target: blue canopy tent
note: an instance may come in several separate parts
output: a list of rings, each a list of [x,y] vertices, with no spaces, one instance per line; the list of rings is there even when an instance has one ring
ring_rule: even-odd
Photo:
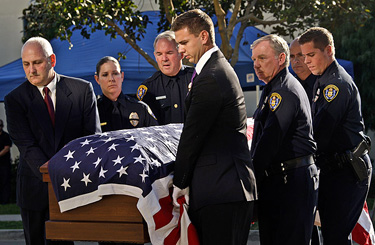
[[[83,38],[78,30],[73,32],[72,39],[73,47],[69,50],[69,42],[56,39],[51,40],[51,44],[57,57],[57,61],[55,69],[58,73],[70,76],[79,77],[92,82],[94,90],[97,95],[101,94],[101,90],[94,78],[96,63],[104,56],[109,56],[118,57],[118,53],[122,52],[126,55],[126,59],[121,59],[120,64],[125,76],[123,87],[123,92],[127,94],[135,94],[137,89],[141,82],[152,75],[156,70],[136,51],[120,37],[113,39],[105,35],[105,31],[97,31],[91,35],[90,39]],[[244,90],[251,90],[255,85],[262,84],[255,75],[251,58],[250,44],[255,40],[266,33],[254,27],[248,27],[244,32],[239,51],[239,58],[237,63],[234,68],[238,75],[241,85]],[[25,81],[25,75],[22,66],[22,61],[19,59],[0,68],[0,101],[3,101],[5,95]],[[137,42],[140,47],[153,58],[153,42],[157,34],[157,24],[159,21],[159,11],[148,11],[144,13],[149,16],[149,20],[153,23],[148,25],[145,36],[141,41]],[[234,46],[237,33],[238,33],[239,25],[234,28],[232,39],[230,41],[232,46]],[[216,42],[219,47],[222,41],[216,28]],[[351,61],[346,61],[345,69],[351,68],[352,72],[353,68]]]

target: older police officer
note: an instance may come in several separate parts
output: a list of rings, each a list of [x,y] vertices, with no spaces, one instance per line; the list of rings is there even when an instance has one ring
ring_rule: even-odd
[[[261,244],[289,244],[308,245],[310,242],[317,201],[318,174],[313,157],[316,147],[313,137],[310,103],[302,85],[288,72],[289,58],[289,49],[285,40],[275,35],[269,35],[256,40],[252,45],[252,58],[256,74],[260,80],[264,81],[266,85],[263,90],[259,105],[254,115],[254,132],[251,150],[259,192],[258,214],[260,238]]]

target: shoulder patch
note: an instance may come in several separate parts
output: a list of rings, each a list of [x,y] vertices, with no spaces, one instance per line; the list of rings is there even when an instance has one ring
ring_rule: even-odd
[[[323,92],[324,98],[328,101],[326,102],[330,102],[334,100],[335,99],[339,92],[339,90],[337,86],[331,84],[329,85],[328,85],[324,88]]]
[[[281,94],[276,93],[272,93],[270,96],[269,101],[269,106],[271,110],[271,111],[275,111],[280,104],[282,99],[283,98],[279,95]]]
[[[140,85],[137,91],[137,98],[140,100],[142,100],[146,93],[148,89],[145,85]]]

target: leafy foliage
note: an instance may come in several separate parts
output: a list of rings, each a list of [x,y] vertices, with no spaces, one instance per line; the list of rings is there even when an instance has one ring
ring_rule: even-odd
[[[218,20],[215,25],[219,26],[222,43],[221,49],[233,66],[236,64],[241,43],[243,31],[249,26],[270,26],[273,33],[285,36],[295,37],[311,26],[323,26],[333,32],[335,39],[338,57],[353,61],[355,70],[356,82],[361,92],[363,107],[363,112],[367,128],[375,129],[375,86],[373,82],[375,75],[371,66],[375,61],[374,49],[372,47],[374,32],[374,13],[372,12],[375,8],[374,0],[318,0],[314,1],[306,0],[220,0],[153,0],[160,4],[160,21],[158,31],[168,30],[171,26],[165,11],[165,8],[172,17],[191,9],[200,8],[211,16],[216,15]],[[90,34],[98,30],[103,30],[113,38],[120,36],[145,58],[148,62],[158,69],[155,61],[135,43],[145,36],[146,27],[149,22],[148,17],[137,11],[133,1],[127,0],[37,0],[30,7],[24,10],[23,15],[26,24],[24,40],[32,36],[42,36],[48,39],[56,37],[70,42],[72,31],[78,29],[85,38],[90,38]],[[236,24],[240,25],[236,43],[233,48],[229,42]],[[227,19],[226,14],[232,10],[235,18]],[[119,52],[120,57],[125,58],[123,54]]]
[[[372,17],[362,26],[357,26],[355,22],[349,21],[344,21],[333,30],[333,34],[335,39],[336,53],[337,57],[352,61],[354,65],[355,81],[360,91],[362,102],[362,110],[365,120],[366,128],[369,129],[375,130],[375,82],[375,73],[373,67],[375,63],[375,53],[373,37],[375,36],[375,14],[370,12]],[[370,0],[368,4],[369,9],[375,9],[375,0]]]
[[[278,34],[284,36],[294,37],[296,32],[306,29],[319,23],[331,27],[338,27],[344,19],[357,23],[362,23],[369,18],[368,9],[368,1],[364,0],[337,0],[321,1],[299,0],[287,0],[283,1],[271,0],[247,0],[249,1],[224,0],[220,1],[216,0],[221,6],[225,13],[232,11],[237,1],[240,2],[240,10],[237,16],[237,23],[247,19],[246,26],[271,26],[273,30],[272,33]],[[204,0],[186,1],[188,0],[174,0],[173,3],[175,8],[172,12],[177,15],[191,9],[197,8],[204,9],[206,13],[212,16],[216,14],[214,4],[215,0],[208,1]],[[159,0],[161,7],[161,21],[159,24],[159,31],[169,29],[170,25],[165,18],[165,13],[163,5],[163,1]],[[247,8],[250,11],[246,12]]]
[[[113,38],[121,37],[134,48],[138,51],[142,49],[136,45],[136,42],[141,40],[144,36],[147,25],[150,22],[148,16],[141,13],[137,10],[137,6],[132,1],[124,0],[113,0],[109,1],[103,0],[66,0],[62,1],[46,0],[38,0],[23,11],[23,18],[26,24],[24,30],[24,41],[33,36],[42,36],[48,39],[57,37],[63,40],[68,40],[72,48],[71,38],[73,30],[81,30],[81,35],[86,38],[90,39],[90,34],[98,30],[104,30],[106,34]]]
[[[187,10],[197,8],[204,9],[207,14],[211,16],[216,15],[218,20],[216,24],[219,28],[219,32],[223,41],[221,49],[226,57],[234,67],[238,59],[238,51],[244,30],[249,26],[267,26],[271,27],[271,32],[283,36],[289,36],[293,38],[308,28],[315,25],[324,24],[330,27],[329,29],[335,28],[341,24],[343,20],[355,23],[359,26],[363,24],[370,16],[368,10],[368,1],[364,0],[330,0],[326,1],[294,0],[286,0],[282,1],[270,0],[221,0],[210,0],[212,1],[200,0],[188,1],[184,0],[166,1],[159,0],[161,7],[161,21],[159,24],[159,31],[169,29],[170,25],[165,17],[165,12],[164,3],[172,2],[175,7],[172,11],[169,7],[170,14],[177,15]],[[233,35],[233,27],[240,23],[240,28],[236,39],[236,43],[233,48],[228,41]],[[234,18],[229,19],[225,16],[229,11],[233,12]]]

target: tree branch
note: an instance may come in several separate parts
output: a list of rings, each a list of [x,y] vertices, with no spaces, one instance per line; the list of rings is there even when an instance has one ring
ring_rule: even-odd
[[[237,16],[240,10],[242,0],[236,0],[235,3],[235,5],[233,9],[232,15],[229,21],[227,29],[228,34],[228,38],[229,40],[231,39],[234,28],[237,22]]]
[[[285,23],[287,21],[284,19],[280,20],[276,20],[268,21],[257,18],[253,13],[248,14],[250,15],[246,15],[238,19],[237,18],[237,23],[245,21],[251,20],[259,24],[265,25],[269,25]]]
[[[164,11],[166,15],[166,18],[171,25],[174,19],[174,16],[171,15],[171,10],[175,10],[174,9],[173,1],[171,0],[163,0]]]
[[[146,53],[142,48],[137,45],[135,41],[131,38],[117,25],[112,21],[108,19],[106,20],[106,24],[110,26],[115,29],[116,33],[118,33],[125,41],[126,42],[147,60],[155,69],[159,70],[157,63],[154,59],[150,58],[152,57]]]
[[[240,44],[242,40],[244,31],[248,27],[247,20],[245,20],[241,22],[241,25],[239,30],[237,34],[234,50],[232,57],[230,62],[233,67],[237,63],[239,55],[239,50]],[[245,16],[249,15],[254,5],[256,4],[257,0],[254,0],[246,6],[245,12],[244,16]]]
[[[213,2],[214,2],[215,13],[217,18],[218,24],[219,33],[221,37],[222,41],[221,46],[220,48],[224,55],[227,59],[230,59],[231,56],[233,51],[232,47],[230,45],[229,39],[227,33],[225,19],[225,13],[220,4],[218,0],[214,0]]]

